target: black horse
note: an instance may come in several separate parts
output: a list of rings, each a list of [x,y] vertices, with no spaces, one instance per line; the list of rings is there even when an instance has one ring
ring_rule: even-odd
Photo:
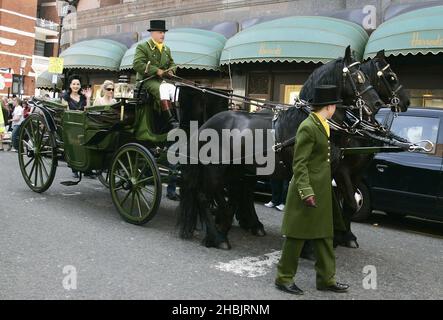
[[[205,165],[201,164],[182,166],[183,182],[181,188],[181,199],[178,221],[181,237],[190,238],[193,234],[199,218],[206,228],[206,236],[203,243],[208,247],[231,248],[227,236],[235,214],[239,222],[240,226],[251,231],[254,235],[264,235],[265,231],[255,212],[253,194],[256,179],[255,170],[259,164],[255,163],[248,165],[216,164]],[[344,58],[340,58],[316,69],[310,78],[314,85],[331,84],[336,85],[344,102],[350,105],[356,105],[358,100],[364,110],[364,115],[369,121],[382,105],[381,100],[369,81],[359,69],[359,64],[351,55],[351,49],[347,47]],[[221,136],[223,130],[263,129],[267,132],[273,128],[272,115],[266,114],[252,114],[241,112],[222,112],[209,119],[199,130],[210,129],[214,130]],[[274,126],[276,139],[280,141],[287,140],[294,137],[299,125],[307,117],[307,112],[301,108],[291,108],[281,113]],[[292,157],[291,148],[285,148],[277,159],[279,171],[288,174]],[[245,139],[232,139],[238,143],[231,146],[232,150],[247,150]],[[334,116],[334,121],[341,124],[345,118],[345,108],[339,108]],[[335,168],[341,157],[339,148],[335,147],[332,151],[332,164]]]
[[[340,196],[343,200],[343,216],[346,228],[345,232],[339,231],[335,231],[335,244],[353,248],[357,248],[358,244],[355,236],[351,231],[351,219],[353,215],[358,209],[358,205],[355,199],[354,195],[362,177],[362,174],[373,159],[374,154],[353,154],[345,157],[339,164],[333,174],[338,188]],[[393,112],[405,112],[410,104],[409,97],[400,83],[398,77],[392,70],[386,60],[384,50],[378,52],[376,56],[361,65],[361,69],[369,79],[385,105],[390,107]],[[369,141],[364,137],[353,136],[344,134],[339,131],[332,133],[332,143],[336,145],[346,145],[350,147],[373,146],[381,144],[374,141]],[[309,98],[312,94],[312,89],[308,92],[302,91],[303,98]]]

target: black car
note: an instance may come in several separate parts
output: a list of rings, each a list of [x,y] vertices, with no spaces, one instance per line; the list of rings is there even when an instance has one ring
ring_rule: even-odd
[[[358,186],[356,197],[359,204],[359,210],[354,216],[354,221],[362,221],[368,218],[373,210],[379,210],[391,215],[403,216],[408,215],[435,220],[443,221],[443,109],[419,108],[409,108],[407,112],[401,113],[396,117],[389,110],[381,110],[376,119],[385,124],[392,132],[413,142],[424,140],[431,140],[435,145],[431,152],[418,152],[380,153],[376,155],[365,174],[362,184]]]

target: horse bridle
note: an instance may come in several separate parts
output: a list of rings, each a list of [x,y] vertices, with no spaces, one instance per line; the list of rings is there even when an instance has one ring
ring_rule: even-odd
[[[355,82],[353,76],[356,72],[352,73],[351,70],[353,67],[361,65],[359,61],[357,61],[347,66],[344,62],[343,69],[343,88],[346,83],[346,79],[349,79],[355,97],[353,102],[355,105],[355,107],[350,107],[347,109],[358,109],[360,113],[360,119],[363,120],[363,110],[370,117],[373,113],[369,108],[364,99],[363,100],[363,95],[374,87],[370,85],[362,91],[360,92],[357,87]]]
[[[388,64],[384,67],[380,69],[380,68],[377,62],[375,64],[377,70],[377,74],[376,74],[378,78],[383,84],[387,90],[391,92],[391,98],[389,107],[394,107],[396,113],[398,113],[401,111],[399,106],[400,102],[400,100],[397,95],[399,91],[404,87],[400,84],[394,90],[386,78],[385,71],[389,69],[390,68],[390,64]]]

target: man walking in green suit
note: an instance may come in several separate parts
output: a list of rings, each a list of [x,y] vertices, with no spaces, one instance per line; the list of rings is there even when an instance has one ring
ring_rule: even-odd
[[[178,123],[171,112],[172,102],[175,102],[176,90],[174,85],[163,80],[173,76],[176,70],[176,66],[171,55],[170,49],[164,44],[165,34],[167,31],[164,20],[151,20],[149,29],[148,30],[151,34],[151,38],[146,42],[141,43],[137,46],[133,62],[133,69],[137,72],[136,79],[141,80],[146,79],[143,84],[146,89],[154,98],[154,107],[157,111],[161,111],[170,129],[178,127]]]
[[[276,287],[282,291],[298,295],[303,294],[302,290],[295,285],[293,278],[297,271],[299,257],[305,240],[312,240],[316,261],[315,265],[316,275],[316,285],[318,290],[327,290],[337,292],[346,292],[350,286],[336,282],[335,275],[335,256],[333,248],[333,207],[330,158],[331,149],[329,139],[330,131],[327,119],[332,118],[336,108],[336,104],[342,102],[337,98],[338,90],[335,86],[320,86],[315,89],[314,100],[311,105],[313,111],[306,120],[302,122],[297,132],[293,163],[293,177],[290,183],[282,227],[282,232],[285,237],[282,253],[277,269],[277,276],[275,282]]]

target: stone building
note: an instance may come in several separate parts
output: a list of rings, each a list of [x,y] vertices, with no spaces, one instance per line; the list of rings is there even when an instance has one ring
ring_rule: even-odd
[[[150,19],[165,19],[169,28],[191,27],[215,31],[222,34],[228,39],[251,27],[270,20],[293,16],[323,16],[337,18],[356,23],[362,27],[369,35],[384,22],[402,14],[422,8],[443,5],[443,1],[377,0],[300,0],[296,1],[270,0],[252,0],[246,1],[228,0],[196,0],[192,1],[170,0],[161,1],[155,0],[79,0],[75,11],[66,17],[61,42],[62,48],[66,48],[82,40],[98,38],[111,39],[125,44],[129,47],[134,43],[148,36],[146,28]],[[225,64],[220,73],[207,75],[198,74],[202,78],[218,79],[209,82],[219,87],[232,88],[238,94],[254,96],[260,98],[285,102],[297,92],[307,77],[320,62],[308,61],[281,61],[272,59],[268,61],[249,61],[242,63]],[[404,84],[409,89],[415,105],[424,105],[443,106],[443,68],[441,52],[436,54],[409,54],[389,57],[390,61]],[[435,34],[436,40],[443,35]],[[192,78],[193,74],[185,73]]]

